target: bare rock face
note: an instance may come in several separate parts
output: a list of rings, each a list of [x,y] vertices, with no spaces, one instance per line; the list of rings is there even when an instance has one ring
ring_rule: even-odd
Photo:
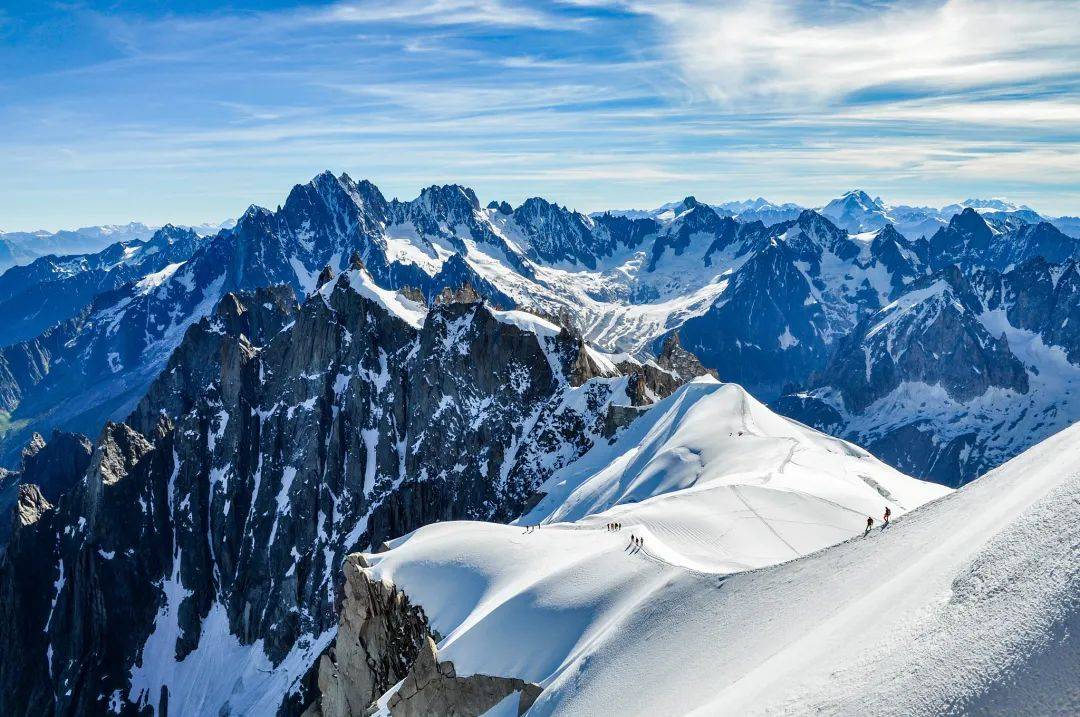
[[[679,332],[677,330],[666,336],[656,363],[659,367],[673,374],[682,383],[704,375],[710,375],[718,379],[718,372],[714,369],[705,367],[695,354],[682,347],[679,336]]]
[[[351,554],[345,560],[343,597],[336,645],[320,657],[317,683],[322,696],[304,712],[309,717],[351,717],[375,713],[377,701],[392,687],[401,683],[386,703],[392,717],[423,717],[434,715],[449,717],[478,717],[510,695],[519,694],[518,713],[523,714],[541,693],[540,686],[514,678],[483,675],[458,676],[452,661],[438,661],[437,649],[422,608],[412,605],[406,595],[391,583],[375,580],[369,575],[363,554]]]
[[[25,484],[18,487],[18,498],[13,516],[16,530],[36,523],[45,513],[53,508],[35,484]]]
[[[459,303],[465,304],[480,303],[481,297],[470,283],[464,283],[459,287],[453,290],[449,287],[444,287],[434,300],[434,305],[441,305]]]
[[[387,704],[392,717],[424,717],[430,715],[442,715],[446,717],[479,717],[510,695],[519,694],[518,715],[524,714],[540,694],[542,687],[516,678],[482,675],[458,676],[451,661],[438,661],[436,645],[430,637],[426,637],[415,664],[397,692],[390,697]]]
[[[320,657],[318,683],[321,694],[321,711],[326,717],[363,714],[380,695],[406,676],[411,665],[415,662],[428,634],[427,621],[422,609],[411,605],[407,597],[390,583],[370,580],[364,572],[366,562],[360,553],[347,556],[344,565],[344,582],[339,625],[335,646]]]
[[[50,502],[55,503],[62,493],[66,492],[85,472],[89,464],[92,452],[92,445],[85,436],[58,431],[54,431],[46,444],[39,434],[34,434],[34,449],[31,454],[24,450],[21,471],[21,483],[34,483],[39,487],[44,497]]]
[[[643,363],[632,360],[622,360],[617,365],[620,371],[630,377],[627,390],[633,406],[647,406],[672,394],[676,389],[695,378],[706,375],[718,377],[716,370],[705,367],[695,355],[681,346],[678,331],[668,335],[663,342],[660,354],[655,360],[650,360]],[[624,425],[616,419],[616,425]],[[623,411],[623,415],[634,415]]]

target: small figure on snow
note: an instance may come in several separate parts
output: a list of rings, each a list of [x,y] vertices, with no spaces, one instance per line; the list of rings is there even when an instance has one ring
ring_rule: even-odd
[[[873,529],[874,520],[872,517],[868,517],[867,520],[866,529],[864,535],[869,533]]]
[[[886,506],[883,519],[883,528],[889,525],[891,514],[891,508],[888,506]]]

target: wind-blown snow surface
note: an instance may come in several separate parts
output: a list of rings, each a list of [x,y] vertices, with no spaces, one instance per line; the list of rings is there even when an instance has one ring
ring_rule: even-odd
[[[667,662],[673,668],[711,674],[721,649],[744,638],[715,642],[682,635],[693,599],[712,623],[718,615],[707,602],[726,598],[724,575],[795,558],[861,532],[868,514],[879,516],[888,504],[895,516],[950,491],[904,476],[854,446],[771,413],[737,385],[697,379],[652,408],[610,445],[601,445],[545,483],[548,496],[520,523],[542,523],[539,529],[471,522],[437,523],[391,543],[391,551],[369,557],[375,575],[392,580],[422,606],[443,638],[440,655],[455,662],[458,674],[484,673],[513,676],[544,684],[547,689],[534,713],[678,714],[704,701],[714,691],[707,680],[693,689],[673,689],[646,674]],[[593,681],[610,676],[615,656],[642,673],[615,691],[592,692]],[[630,535],[645,537],[644,551],[629,550]],[[771,609],[763,605],[746,608],[765,619]],[[622,532],[608,532],[604,526],[611,521],[622,522]],[[629,684],[649,690],[648,700]],[[652,612],[665,605],[673,613]]]
[[[674,566],[656,557],[664,537],[649,531],[650,505],[679,496],[666,493],[624,508],[622,534],[589,528],[619,517],[615,512],[567,525],[547,525],[528,535],[518,528],[469,523],[432,525],[401,540],[386,554],[371,556],[374,574],[392,579],[423,606],[444,638],[439,656],[454,660],[458,672],[512,675],[542,683],[546,689],[528,714],[842,714],[934,715],[945,714],[1075,715],[1080,712],[1080,652],[1075,635],[1080,625],[1080,529],[1072,518],[1080,504],[1080,425],[1060,433],[971,484],[869,534],[781,565],[726,576]],[[623,550],[630,532],[646,535],[646,550],[635,555]],[[711,521],[718,536],[733,529],[719,515]],[[692,507],[701,488],[689,488],[682,503]],[[759,473],[777,465],[767,450]]]

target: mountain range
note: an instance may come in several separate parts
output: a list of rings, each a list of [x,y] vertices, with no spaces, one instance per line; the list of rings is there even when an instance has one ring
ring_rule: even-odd
[[[122,225],[106,225],[82,227],[78,229],[53,232],[43,230],[5,232],[0,229],[0,271],[15,266],[26,264],[40,257],[49,256],[57,257],[80,254],[94,254],[113,244],[148,240],[159,227],[152,227],[137,221]],[[230,220],[216,224],[207,223],[182,227],[202,236],[212,235],[235,224]]]
[[[895,205],[856,188],[814,210],[827,217],[838,226],[853,234],[875,231],[889,224],[909,238],[929,237],[965,209],[971,208],[990,219],[1001,222],[1012,220],[1030,224],[1049,223],[1072,238],[1080,238],[1080,218],[1072,216],[1053,217],[1040,213],[1025,205],[1021,205],[1002,199],[970,199],[936,208],[927,206]],[[806,207],[791,203],[776,204],[760,197],[756,199],[719,203],[711,206],[720,214],[733,217],[743,222],[761,221],[767,226],[796,218]],[[650,217],[659,218],[670,217],[678,202],[663,205],[653,210],[618,210],[610,212],[633,218]],[[600,216],[605,212],[594,212],[593,216]]]
[[[908,237],[893,222],[899,212],[861,194],[819,211],[754,202],[717,208],[689,197],[652,212],[582,214],[543,199],[485,204],[460,185],[431,186],[410,202],[387,198],[371,183],[325,172],[294,188],[276,211],[250,206],[233,226],[207,237],[173,226],[90,253],[38,259],[0,274],[0,302],[12,316],[0,338],[0,509],[13,514],[10,530],[0,531],[0,714],[503,714],[593,711],[609,692],[605,649],[644,651],[627,637],[651,632],[646,624],[608,634],[603,627],[652,611],[669,627],[696,624],[665,611],[694,603],[687,590],[716,592],[702,610],[735,617],[718,635],[749,630],[780,582],[835,600],[856,626],[859,604],[804,572],[851,555],[850,580],[864,584],[874,562],[849,542],[885,506],[897,517],[897,556],[948,540],[947,522],[1000,494],[1003,524],[976,521],[973,542],[1034,530],[1017,517],[1036,499],[1059,507],[1073,487],[1046,462],[1080,414],[1080,242],[1018,206],[965,206],[930,233]],[[712,692],[689,689],[622,704],[626,712],[705,710]],[[1003,610],[1060,608],[1078,562],[1064,561],[1056,579]],[[963,699],[1005,683],[981,667]],[[772,642],[763,639],[728,673],[734,682]],[[965,578],[959,561],[931,574],[934,587]],[[1016,628],[1039,643],[1024,655],[1043,661],[1048,632]],[[915,593],[914,612],[942,603],[937,587]],[[752,599],[754,615],[739,613],[727,580]],[[1000,560],[965,543],[956,560]],[[912,675],[902,640],[888,658]],[[1032,540],[1032,562],[1062,547]],[[799,631],[810,607],[780,615]],[[680,633],[687,660],[700,653],[697,639]],[[1026,466],[1038,476],[1027,493],[1018,481]],[[1011,460],[1001,481],[977,477]],[[1072,623],[1063,607],[1045,629]],[[836,663],[863,686],[860,666]],[[650,659],[624,669],[665,671]]]
[[[740,220],[690,197],[647,216],[585,215],[536,197],[515,208],[502,201],[482,206],[473,191],[457,185],[428,187],[414,201],[387,200],[372,183],[324,173],[293,190],[276,212],[252,206],[233,227],[205,240],[168,226],[143,244],[118,244],[97,255],[40,260],[0,276],[15,321],[6,326],[0,357],[1,458],[12,468],[31,433],[58,429],[96,434],[105,420],[125,418],[166,363],[188,326],[207,316],[226,293],[284,284],[301,300],[312,292],[323,268],[341,272],[356,254],[379,287],[413,290],[429,302],[441,292],[467,284],[497,307],[527,307],[571,327],[600,351],[646,359],[672,334],[724,380],[738,382],[760,398],[812,425],[861,442],[912,475],[958,486],[1075,420],[1078,355],[1075,310],[1077,242],[1048,223],[993,217],[1009,206],[991,202],[965,208],[927,238],[908,239],[891,224],[852,235],[823,213],[807,210],[776,224]],[[1017,405],[1025,407],[1020,421],[994,418]],[[852,192],[844,198],[864,206],[867,196]],[[941,356],[962,356],[965,360],[940,362]],[[742,207],[758,212],[760,201]]]

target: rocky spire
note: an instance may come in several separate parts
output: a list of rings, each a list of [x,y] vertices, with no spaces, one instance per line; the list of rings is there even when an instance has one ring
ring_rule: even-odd
[[[364,263],[358,251],[354,251],[350,257],[349,270],[360,270],[366,268]]]
[[[671,372],[683,382],[708,374],[717,379],[718,375],[716,370],[705,367],[695,355],[681,346],[678,330],[671,333],[664,339],[660,354],[657,359],[657,364],[662,368]]]
[[[334,279],[334,272],[330,265],[326,265],[321,271],[316,282],[316,288],[320,289],[329,282]]]

